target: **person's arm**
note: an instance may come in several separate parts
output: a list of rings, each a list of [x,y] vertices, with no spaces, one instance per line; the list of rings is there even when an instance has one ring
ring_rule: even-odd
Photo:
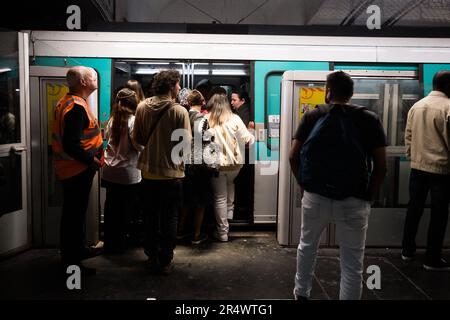
[[[133,115],[129,120],[128,125],[129,135],[132,146],[136,151],[141,152],[144,148],[145,147],[139,144],[133,139],[133,135],[135,123],[135,118]]]
[[[411,155],[411,111],[408,112],[406,127],[405,130],[405,137],[406,155],[409,159]]]
[[[299,156],[302,143],[301,141],[297,139],[293,139],[291,144],[291,148],[289,154],[289,160],[292,173],[296,176],[298,175],[299,166],[300,166]]]
[[[237,125],[237,129],[236,136],[238,138],[246,144],[252,145],[255,141],[255,138],[247,128],[242,120],[239,116],[235,116],[235,120]]]
[[[144,114],[144,108],[143,106],[141,107],[142,102],[138,107],[136,111],[135,119],[133,128],[132,139],[134,142],[145,147],[146,147],[148,141],[145,140],[149,137],[144,136],[148,132],[144,132],[145,128],[143,124]]]
[[[370,178],[367,194],[367,200],[372,201],[379,190],[382,184],[385,177],[387,171],[386,158],[386,147],[380,147],[372,150],[371,155],[373,159],[374,166]]]
[[[64,119],[64,123],[63,146],[65,152],[71,157],[85,164],[90,165],[94,162],[94,155],[90,154],[83,149],[80,142],[83,130],[89,126],[89,119],[87,116],[86,112],[82,106],[75,105],[73,109],[67,113]]]

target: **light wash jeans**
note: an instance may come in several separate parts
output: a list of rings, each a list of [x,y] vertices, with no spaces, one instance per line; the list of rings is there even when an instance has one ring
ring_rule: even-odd
[[[235,191],[234,181],[240,170],[239,168],[238,170],[220,171],[218,177],[213,177],[211,180],[212,185],[214,194],[214,210],[217,223],[217,232],[218,236],[225,238],[228,234],[229,228],[228,220],[233,218],[234,205]]]
[[[295,278],[295,285],[294,294],[309,298],[312,286],[312,282],[320,238],[323,231],[331,221],[335,222],[337,235],[340,247],[340,263],[341,271],[340,292],[339,299],[344,300],[356,300],[361,299],[363,263],[366,234],[370,209],[370,203],[361,199],[350,197],[343,200],[336,200],[305,191],[302,200],[302,218],[301,235],[297,253],[297,272]]]

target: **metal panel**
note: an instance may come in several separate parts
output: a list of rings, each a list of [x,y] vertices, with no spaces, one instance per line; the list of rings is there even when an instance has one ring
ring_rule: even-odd
[[[293,114],[298,114],[296,109],[293,111],[292,107],[297,105],[299,98],[294,81],[325,82],[327,75],[331,72],[327,71],[288,71],[283,74],[282,87],[282,96],[280,118],[281,116],[280,127],[280,147],[278,200],[278,212],[277,239],[280,245],[290,245],[298,243],[300,232],[301,218],[300,207],[293,208],[293,198],[297,192],[295,179],[293,179],[288,158],[293,133],[295,129],[296,119],[293,119]]]
[[[18,210],[7,213],[0,216],[0,256],[11,254],[25,249],[30,247],[32,231],[31,226],[31,214],[29,210],[31,201],[30,192],[30,163],[31,159],[29,150],[30,142],[29,129],[28,125],[30,120],[29,97],[29,69],[28,34],[21,33],[17,33],[18,41],[18,66],[20,98],[20,125],[21,133],[19,142],[11,144],[1,145],[0,150],[0,157],[5,157],[10,158],[14,166],[16,177],[20,172],[20,184],[18,188],[21,189],[21,198],[18,199],[20,206]]]
[[[367,233],[366,242],[367,246],[392,247],[401,247],[404,223],[406,215],[406,208],[372,208],[369,220],[369,225]],[[430,214],[430,209],[425,209],[419,228],[416,239],[417,245],[420,247],[425,247],[426,243]],[[446,246],[450,246],[450,223],[447,228],[444,244]]]
[[[391,128],[391,145],[396,147],[397,143],[397,122],[398,114],[399,94],[399,85],[397,84],[393,84],[392,86],[393,90],[392,99],[392,107]]]
[[[447,62],[450,54],[450,39],[396,38],[331,37],[285,36],[238,35],[217,35],[205,34],[200,36],[193,34],[121,33],[69,32],[56,32],[34,31],[32,35],[34,47],[32,55],[39,56],[101,57],[118,58],[150,58],[163,59],[167,58],[167,52],[171,52],[171,58],[180,59],[208,59],[302,61],[378,62],[425,62],[434,63]]]
[[[390,93],[390,86],[389,84],[385,84],[384,98],[383,105],[383,127],[386,134],[388,131],[388,125],[389,113]]]

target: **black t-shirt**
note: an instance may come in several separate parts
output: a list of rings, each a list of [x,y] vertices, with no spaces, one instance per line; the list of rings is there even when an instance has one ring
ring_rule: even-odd
[[[250,120],[250,110],[249,105],[245,104],[244,103],[241,107],[236,110],[236,114],[241,118],[244,123],[246,127],[248,127]]]
[[[352,105],[344,105],[343,107],[350,111],[349,114],[353,119],[357,129],[363,137],[362,140],[365,144],[367,152],[368,151],[378,148],[387,146],[387,139],[381,122],[375,113],[366,109],[361,109],[361,107]],[[308,137],[315,124],[320,118],[326,114],[318,108],[313,109],[313,110],[306,112],[303,116],[295,134],[294,139],[298,140],[302,143],[304,143]]]

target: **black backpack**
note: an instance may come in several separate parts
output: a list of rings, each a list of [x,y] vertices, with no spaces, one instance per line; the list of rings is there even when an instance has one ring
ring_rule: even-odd
[[[319,118],[301,148],[300,155],[300,165],[297,179],[299,183],[307,191],[319,194],[323,196],[335,199],[342,199],[352,196],[364,195],[367,189],[368,179],[368,173],[367,154],[362,137],[355,124],[355,115],[368,109],[357,106],[346,107],[339,105],[319,105],[319,109],[324,115]]]

